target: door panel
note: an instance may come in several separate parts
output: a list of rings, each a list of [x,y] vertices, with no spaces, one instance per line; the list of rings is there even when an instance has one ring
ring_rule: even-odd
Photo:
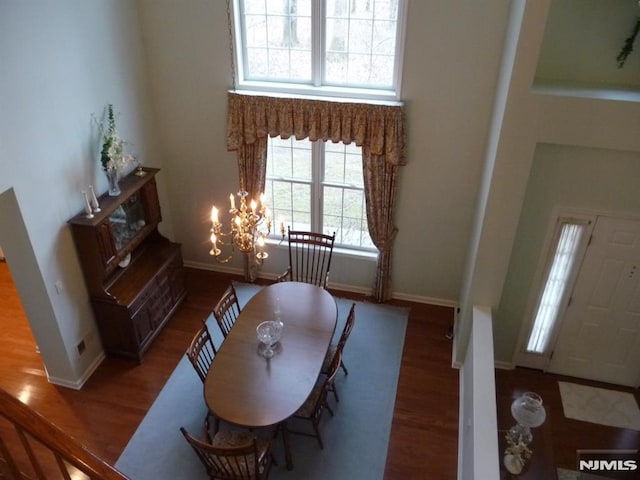
[[[640,222],[610,217],[598,217],[594,228],[592,241],[587,251],[577,278],[570,304],[565,313],[548,370],[556,373],[629,386],[637,386],[640,376],[640,275],[637,271],[640,265]]]

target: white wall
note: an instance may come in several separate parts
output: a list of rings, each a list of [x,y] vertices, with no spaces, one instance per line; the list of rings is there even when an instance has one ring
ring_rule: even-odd
[[[121,135],[131,142],[131,148],[145,163],[161,166],[150,103],[146,88],[145,59],[142,54],[135,3],[104,0],[42,0],[26,2],[0,0],[0,57],[3,61],[0,82],[0,172],[0,240],[51,381],[78,388],[100,360],[102,353],[76,253],[66,221],[82,209],[81,191],[93,183],[98,193],[106,191],[107,184],[98,162],[100,140],[91,115],[101,115],[107,103],[113,102],[119,115],[118,125]],[[88,334],[91,339],[83,356],[77,355],[76,344]],[[164,228],[170,228],[170,215],[165,215]],[[62,292],[55,291],[57,282]]]

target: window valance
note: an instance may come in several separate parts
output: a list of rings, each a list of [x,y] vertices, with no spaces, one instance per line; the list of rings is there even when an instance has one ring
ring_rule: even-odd
[[[288,138],[293,135],[298,141],[304,139],[340,142],[368,147],[373,155],[383,158],[392,165],[399,166],[405,164],[405,140],[403,107],[399,105],[372,104],[297,98],[288,98],[252,95],[228,92],[227,149],[234,152],[244,145],[249,145],[266,136]]]

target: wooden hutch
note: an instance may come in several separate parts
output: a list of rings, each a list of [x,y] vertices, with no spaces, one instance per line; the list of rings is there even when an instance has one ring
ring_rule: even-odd
[[[158,231],[161,215],[155,177],[159,169],[145,168],[137,173],[132,173],[120,181],[121,195],[113,197],[105,193],[98,200],[101,211],[94,213],[92,218],[87,218],[86,213],[79,213],[69,221],[105,352],[109,355],[128,357],[140,362],[145,351],[186,295],[184,268],[179,244],[170,241]]]

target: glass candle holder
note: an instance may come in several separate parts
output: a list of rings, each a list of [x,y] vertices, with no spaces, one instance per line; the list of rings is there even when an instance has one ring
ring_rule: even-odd
[[[515,444],[521,443],[527,446],[532,440],[532,436],[531,429],[542,425],[546,418],[546,412],[543,405],[542,398],[536,392],[526,392],[513,401],[511,407],[511,412],[513,417],[517,423],[508,431],[508,435],[511,441]]]

